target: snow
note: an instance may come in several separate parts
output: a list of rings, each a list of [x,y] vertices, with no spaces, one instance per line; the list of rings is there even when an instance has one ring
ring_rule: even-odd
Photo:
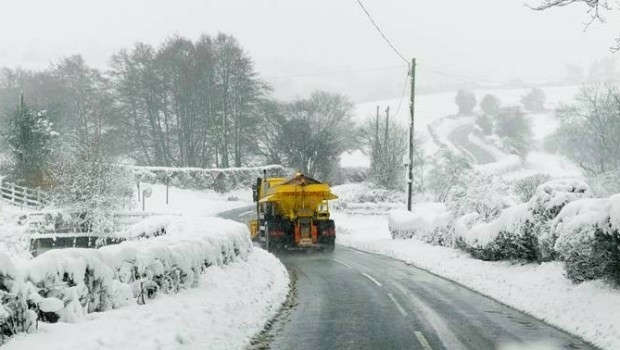
[[[40,323],[40,328],[32,334],[16,335],[4,348],[53,349],[84,349],[174,348],[179,347],[200,349],[241,348],[248,345],[251,338],[261,330],[268,319],[273,317],[287,296],[289,280],[287,270],[274,256],[251,245],[247,226],[233,221],[211,217],[163,216],[151,218],[128,229],[125,234],[131,238],[142,237],[141,233],[154,227],[164,227],[166,235],[127,241],[97,249],[69,248],[49,251],[16,268],[7,254],[0,252],[1,273],[22,276],[19,283],[28,291],[29,299],[43,311],[58,313],[62,322],[56,324]],[[152,285],[158,280],[159,290],[155,299],[148,299],[145,305],[137,305],[146,286]],[[177,278],[176,289],[166,290],[161,282],[161,277]]]
[[[465,234],[460,236],[469,246],[476,247],[484,247],[493,242],[501,232],[519,233],[522,232],[521,227],[528,221],[533,221],[533,218],[527,203],[522,204],[504,209],[498,218],[489,223],[481,223],[472,227],[470,231]]]
[[[430,245],[415,239],[405,240],[392,240],[388,228],[387,215],[370,217],[335,213],[334,217],[338,225],[339,231],[336,243],[358,249],[395,258],[459,283],[496,300],[581,337],[604,349],[620,349],[620,309],[611,305],[620,305],[620,291],[611,288],[600,281],[587,282],[577,285],[570,282],[564,275],[562,264],[558,262],[519,265],[509,262],[487,262],[471,258],[467,253],[451,248]],[[520,208],[514,217],[519,217],[519,213],[524,215],[524,208]]]
[[[570,202],[580,199],[590,197],[592,196],[589,186],[585,182],[575,179],[557,179],[542,184],[538,187],[534,196],[529,202],[530,208],[534,209],[541,206],[545,210],[551,210],[554,208],[559,208]]]
[[[340,157],[340,165],[344,168],[359,168],[357,167],[366,168],[370,168],[370,160],[368,156],[364,154],[361,150],[353,150],[355,151],[344,152]]]
[[[422,202],[414,204],[411,212],[401,209],[390,211],[388,217],[390,231],[400,238],[409,238],[413,237],[429,243],[446,244],[453,241],[453,236],[446,236],[449,232],[449,228],[454,219],[452,215],[443,203]]]
[[[518,179],[538,174],[547,174],[553,178],[560,178],[564,177],[571,178],[578,178],[583,179],[584,177],[582,170],[574,163],[563,156],[540,151],[530,151],[526,159],[522,164],[521,168],[502,174],[502,177],[508,180]]]
[[[607,198],[590,198],[578,200],[567,204],[555,219],[552,224],[552,230],[558,237],[556,245],[558,251],[565,251],[566,247],[579,245],[592,239],[597,228],[600,232],[607,233],[613,231],[620,232],[620,194]]]
[[[428,129],[429,125],[441,125],[444,117],[455,114],[458,110],[455,101],[456,91],[450,92],[427,94],[420,94],[416,96],[415,115],[415,127],[416,133],[420,133],[426,141],[423,146],[426,154],[433,154],[437,151],[439,146],[434,143]],[[406,105],[407,101],[397,98],[357,104],[354,120],[358,126],[365,120],[376,115],[376,108],[378,105],[383,112],[388,105],[395,114],[391,117],[405,126],[409,124],[409,111]],[[531,88],[483,88],[473,90],[479,102],[487,94],[496,95],[501,101],[503,106],[514,105],[519,105],[521,97],[529,92]],[[564,103],[570,102],[582,86],[577,85],[573,86],[543,87],[546,98],[546,107],[552,110]],[[557,127],[557,121],[551,112],[543,114],[532,114],[527,117],[532,124],[535,140],[539,142]],[[347,155],[342,159],[348,166],[363,166],[368,163],[368,158],[360,154],[353,163]],[[446,136],[454,127],[442,126],[442,141],[447,140]]]
[[[37,333],[18,336],[5,345],[2,349],[57,349],[61,350],[102,349],[240,349],[249,345],[250,339],[263,328],[265,320],[272,318],[287,297],[289,280],[286,269],[274,256],[256,247],[246,261],[240,260],[226,266],[209,268],[200,278],[197,287],[174,295],[162,295],[145,305],[135,305],[101,313],[88,314],[88,321],[74,324],[62,323],[52,324],[40,323]]]
[[[385,213],[397,207],[401,207],[405,199],[403,193],[399,191],[379,189],[371,186],[367,183],[355,183],[351,184],[346,184],[332,187],[332,191],[340,198],[331,202],[330,207],[341,212],[364,213],[368,215],[375,215],[379,213]]]
[[[161,214],[170,214],[196,216],[213,216],[221,212],[249,205],[252,203],[251,192],[249,189],[239,189],[224,193],[219,193],[212,190],[194,190],[169,187],[168,204],[166,204],[166,185],[150,184],[153,191],[152,196],[145,199],[145,211],[150,212],[155,212]]]
[[[0,250],[0,275],[3,276],[8,276],[14,279],[18,274],[16,269],[10,257],[7,253]]]
[[[56,298],[50,297],[52,298],[45,298],[38,303],[39,310],[43,312],[58,312],[64,308],[65,307],[64,303],[60,300]]]

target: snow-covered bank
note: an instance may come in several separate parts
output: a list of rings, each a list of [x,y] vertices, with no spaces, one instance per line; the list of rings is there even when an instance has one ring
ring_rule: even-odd
[[[248,345],[251,338],[262,329],[266,321],[273,317],[287,296],[289,279],[286,269],[274,256],[256,247],[246,261],[238,261],[226,266],[209,268],[200,278],[198,286],[175,295],[163,295],[145,305],[135,305],[107,312],[90,314],[88,321],[74,324],[61,323],[53,324],[40,324],[36,334],[21,335],[10,341],[3,349],[174,349],[241,349]]]
[[[576,285],[572,283],[565,277],[561,263],[556,262],[523,265],[506,262],[487,262],[474,259],[466,253],[455,249],[430,245],[414,239],[406,240],[392,240],[388,227],[387,216],[367,216],[340,214],[334,214],[338,227],[337,243],[373,253],[390,256],[454,281],[576,335],[604,349],[620,349],[620,309],[612,306],[620,304],[620,291],[612,289],[600,281],[588,282]]]
[[[267,320],[272,317],[288,293],[288,275],[283,265],[273,256],[257,248],[253,249],[247,225],[219,218],[180,216],[154,217],[143,225],[133,225],[127,236],[135,239],[97,249],[69,248],[49,251],[31,260],[23,262],[4,272],[0,267],[0,326],[2,341],[28,345],[9,345],[31,349],[44,348],[64,349],[93,348],[172,348],[181,346],[200,349],[209,348],[237,348],[261,330]],[[52,325],[41,323],[37,331],[30,327],[9,332],[2,327],[15,321],[34,322],[39,311],[53,314],[52,322],[59,318],[61,323]],[[143,228],[155,225],[165,228],[147,239],[134,233],[151,232]],[[144,340],[131,338],[136,334],[140,334],[152,342],[144,346]],[[66,341],[69,333],[80,333],[80,337]],[[55,309],[47,311],[47,305],[53,302]],[[12,266],[10,257],[4,256],[7,263]],[[14,333],[23,331],[31,333],[27,335]],[[68,325],[64,321],[77,324]]]

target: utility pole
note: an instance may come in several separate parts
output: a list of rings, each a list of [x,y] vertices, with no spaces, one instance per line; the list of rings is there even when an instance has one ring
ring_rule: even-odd
[[[390,107],[388,106],[385,111],[386,113],[385,127],[384,134],[384,157],[388,158],[389,146],[388,147],[389,131],[389,123],[390,111]]]
[[[412,211],[413,168],[414,154],[414,115],[415,93],[415,79],[416,59],[413,57],[409,73],[411,80],[410,103],[410,119],[409,142],[409,153],[408,174],[407,183],[408,189],[407,196],[407,210]]]

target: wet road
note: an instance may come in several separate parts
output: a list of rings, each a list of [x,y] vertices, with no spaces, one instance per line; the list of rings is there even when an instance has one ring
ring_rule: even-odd
[[[278,318],[264,337],[271,349],[471,349],[501,349],[504,344],[516,344],[516,348],[528,348],[532,344],[553,344],[560,349],[594,349],[581,340],[522,313],[501,304],[452,282],[388,257],[370,254],[338,246],[333,253],[287,253],[278,255],[296,281],[290,308]],[[222,214],[228,218],[244,221],[251,212],[251,208],[244,208]]]

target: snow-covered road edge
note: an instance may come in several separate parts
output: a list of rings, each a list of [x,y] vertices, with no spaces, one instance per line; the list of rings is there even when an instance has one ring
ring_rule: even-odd
[[[268,320],[274,317],[286,299],[289,289],[289,277],[286,269],[275,256],[255,247],[246,261],[241,260],[225,266],[209,268],[201,278],[198,286],[175,295],[162,295],[146,305],[134,305],[102,313],[89,314],[89,321],[72,324],[65,323],[41,324],[37,333],[17,336],[4,346],[2,350],[19,349],[171,349],[177,348],[192,349],[241,349],[247,346],[254,335],[261,331]]]
[[[563,274],[561,263],[555,262],[551,263],[519,265],[506,262],[485,262],[471,258],[468,254],[451,248],[432,246],[417,240],[392,240],[387,229],[387,220],[374,217],[372,222],[365,223],[363,217],[338,215],[338,227],[344,234],[338,235],[338,244],[372,253],[389,256],[453,281],[507,305],[524,312],[577,336],[604,349],[620,349],[620,309],[611,306],[620,304],[620,292],[605,285],[599,281],[583,283],[579,285],[572,284]]]

